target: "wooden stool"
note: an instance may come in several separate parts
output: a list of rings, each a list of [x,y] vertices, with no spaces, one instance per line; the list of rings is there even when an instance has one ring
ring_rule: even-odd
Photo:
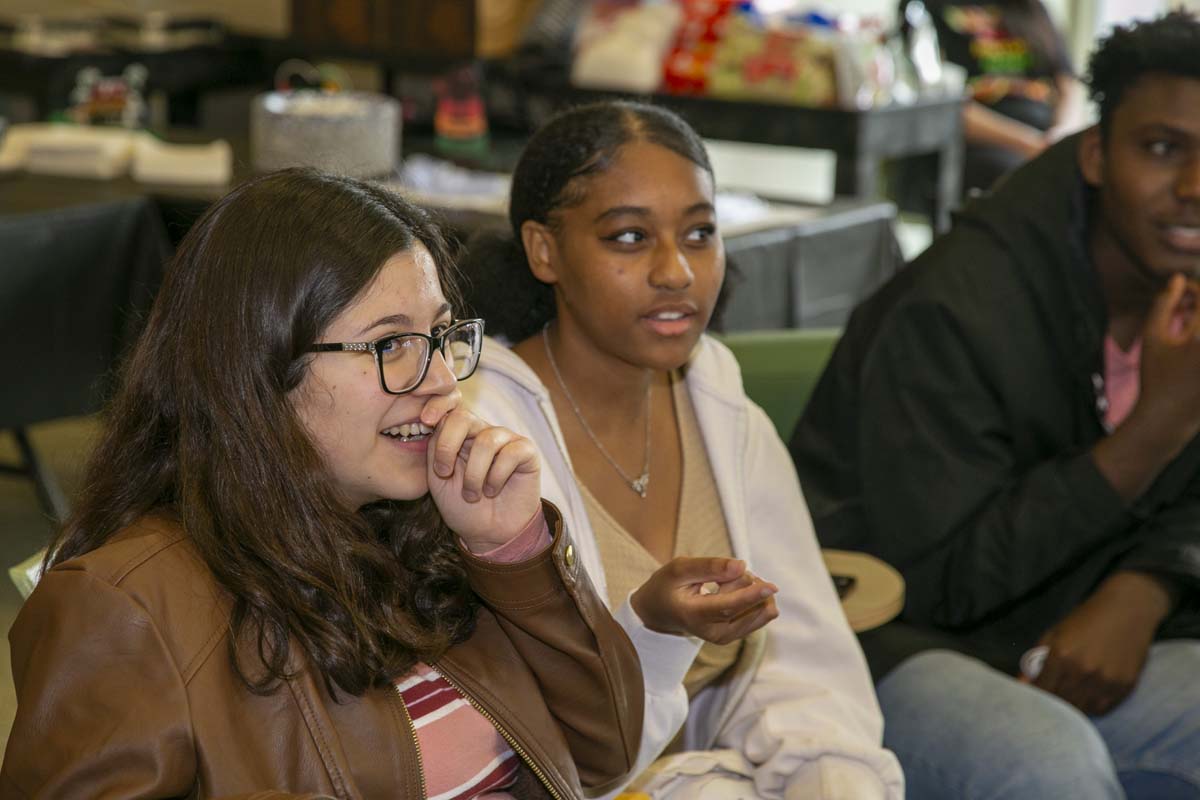
[[[828,571],[832,574],[854,576],[855,582],[841,602],[844,611],[852,629],[859,633],[878,627],[895,618],[904,607],[905,587],[903,578],[894,568],[879,559],[865,553],[828,549],[823,549],[822,554]]]

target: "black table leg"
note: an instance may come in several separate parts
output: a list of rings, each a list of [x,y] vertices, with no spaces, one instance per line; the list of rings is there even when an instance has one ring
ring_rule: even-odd
[[[65,519],[69,511],[68,503],[56,479],[35,451],[25,428],[14,428],[12,432],[16,441],[21,458],[20,465],[0,465],[0,472],[21,475],[33,481],[39,501],[47,513],[55,520],[60,522]]]
[[[834,195],[846,195],[868,200],[877,198],[879,190],[879,182],[880,162],[878,157],[861,152],[851,155],[838,153],[836,158]]]
[[[957,208],[962,196],[962,175],[964,152],[964,144],[961,137],[952,137],[936,154],[936,181],[932,208],[930,214],[935,235],[948,231],[951,225],[951,211]]]

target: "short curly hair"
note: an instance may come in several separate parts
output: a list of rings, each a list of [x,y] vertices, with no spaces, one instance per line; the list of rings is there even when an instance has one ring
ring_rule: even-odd
[[[1121,103],[1127,91],[1147,73],[1158,73],[1200,79],[1200,21],[1192,12],[1174,11],[1153,19],[1115,27],[1099,44],[1090,59],[1087,80],[1091,98],[1098,105],[1101,131],[1107,134],[1114,111]]]

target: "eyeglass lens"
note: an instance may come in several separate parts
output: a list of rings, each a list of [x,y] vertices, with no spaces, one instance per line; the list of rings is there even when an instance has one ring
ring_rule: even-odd
[[[429,340],[419,336],[400,336],[384,344],[380,349],[385,384],[390,392],[403,392],[415,388],[421,380],[428,356]],[[477,363],[482,339],[480,325],[464,325],[456,327],[445,335],[442,346],[443,359],[453,375],[459,380],[472,374]]]

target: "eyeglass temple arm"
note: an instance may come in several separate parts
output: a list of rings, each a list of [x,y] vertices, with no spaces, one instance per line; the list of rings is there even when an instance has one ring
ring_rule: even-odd
[[[310,347],[309,352],[329,352],[352,351],[361,351],[368,352],[372,351],[373,343],[367,342],[355,342],[351,343],[321,343],[315,344]]]

